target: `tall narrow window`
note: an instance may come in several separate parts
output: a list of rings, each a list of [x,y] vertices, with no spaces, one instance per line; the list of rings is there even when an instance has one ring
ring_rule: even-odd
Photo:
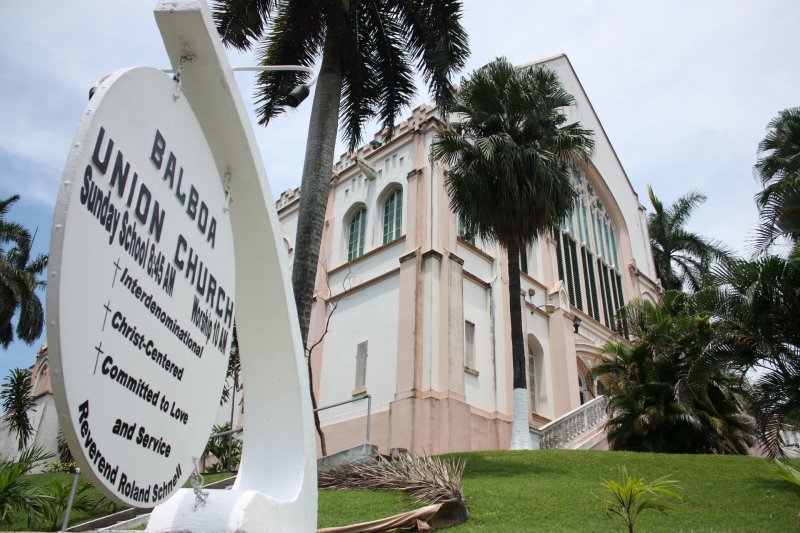
[[[383,226],[383,244],[386,244],[400,237],[402,225],[402,207],[403,200],[402,189],[397,188],[388,196],[384,205]]]
[[[529,346],[528,355],[528,377],[530,397],[530,406],[532,412],[538,412],[538,402],[536,384],[536,358],[533,351]]]
[[[571,304],[581,310],[585,310],[591,317],[620,332],[624,325],[617,315],[624,304],[622,289],[622,275],[619,268],[619,252],[616,232],[606,209],[596,192],[580,172],[575,170],[576,185],[579,195],[575,210],[561,224],[561,228],[555,232],[558,277],[564,282]]]
[[[349,224],[348,241],[348,261],[352,261],[364,254],[364,246],[366,223],[366,209],[362,207],[352,217]]]
[[[465,321],[464,351],[464,366],[470,369],[475,369],[476,364],[475,357],[475,325],[469,321]]]
[[[520,249],[520,270],[524,273],[529,274],[528,265],[528,259],[527,246],[525,246]]]
[[[357,345],[356,360],[356,370],[354,392],[355,393],[363,392],[366,388],[366,372],[368,349],[367,351],[368,343],[369,342],[365,341]]]

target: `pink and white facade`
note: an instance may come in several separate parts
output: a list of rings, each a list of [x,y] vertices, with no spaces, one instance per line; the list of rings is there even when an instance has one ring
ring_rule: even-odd
[[[429,147],[443,123],[436,109],[421,105],[396,129],[392,139],[383,144],[375,141],[341,158],[335,166],[324,228],[309,341],[322,340],[312,354],[314,386],[320,407],[370,394],[372,403],[371,440],[384,453],[398,447],[429,455],[453,451],[508,448],[512,410],[512,369],[505,255],[496,244],[476,242],[461,234],[444,187],[444,169],[429,160]],[[644,211],[566,55],[539,62],[556,71],[564,85],[577,101],[567,114],[595,132],[596,149],[591,161],[573,173],[582,193],[576,209],[559,234],[540,238],[521,259],[523,322],[527,350],[532,429],[568,413],[598,393],[585,376],[605,342],[615,335],[613,314],[624,302],[640,297],[656,300],[661,288],[655,276]],[[356,402],[321,412],[329,453],[364,443],[366,402]],[[297,191],[286,191],[277,202],[287,252],[292,256],[299,203]],[[335,306],[327,332],[323,337],[329,312]],[[581,320],[578,334],[573,330],[576,316]]]

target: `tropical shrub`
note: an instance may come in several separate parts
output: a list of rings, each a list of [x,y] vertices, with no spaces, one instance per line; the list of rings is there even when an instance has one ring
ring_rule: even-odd
[[[31,525],[43,517],[50,499],[44,492],[29,481],[28,475],[37,467],[51,458],[52,454],[46,453],[40,446],[33,446],[23,452],[15,462],[0,459],[0,524],[8,524],[15,513],[26,513]]]
[[[61,523],[69,500],[74,477],[70,476],[62,479],[53,479],[47,487],[46,491],[48,498],[44,507],[43,517],[51,529],[55,530]],[[81,479],[78,484],[73,501],[71,512],[81,512],[90,513],[96,509],[104,499],[92,491],[92,486],[88,481]]]
[[[230,434],[222,436],[210,438],[203,455],[212,455],[217,459],[217,463],[210,467],[210,471],[232,471],[237,466],[241,458],[242,443],[236,434]],[[229,422],[222,425],[215,425],[212,430],[212,433],[221,433],[232,430]]]
[[[73,473],[78,466],[76,462],[72,461],[70,462],[54,461],[49,464],[50,465],[46,468],[46,472],[55,473]]]
[[[741,381],[726,364],[710,365],[703,357],[717,339],[718,326],[713,319],[713,299],[706,293],[690,295],[675,291],[666,292],[658,304],[635,301],[626,306],[621,314],[635,340],[611,342],[602,348],[604,360],[590,371],[590,376],[599,378],[606,390],[609,419],[606,428],[611,449],[671,453],[715,453],[746,454],[755,441],[756,432],[752,417],[745,412],[743,398],[746,391]],[[703,373],[696,373],[694,381],[687,379],[700,360],[707,365]]]
[[[627,469],[623,468],[620,480],[608,479],[603,480],[602,485],[610,494],[610,498],[604,501],[606,513],[609,517],[618,516],[625,522],[629,533],[633,533],[636,520],[643,511],[651,509],[666,514],[671,506],[663,500],[664,496],[676,499],[683,499],[675,490],[678,482],[666,476],[661,477],[648,483],[642,478],[638,478],[628,474]]]
[[[749,391],[751,410],[758,423],[758,431],[762,444],[770,456],[774,457],[782,454],[781,430],[787,425],[796,425],[800,418],[800,259],[786,259],[775,256],[764,256],[752,261],[735,260],[722,263],[714,270],[711,280],[719,288],[712,294],[715,310],[715,339],[691,371],[689,377],[690,383],[703,383],[714,369],[722,365],[734,368],[740,376],[746,377],[753,368],[758,369]]]

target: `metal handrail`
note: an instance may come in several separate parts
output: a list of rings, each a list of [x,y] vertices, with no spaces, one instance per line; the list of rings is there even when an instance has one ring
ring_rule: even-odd
[[[222,432],[216,433],[211,434],[209,437],[210,438],[208,439],[221,437],[237,433],[243,432],[244,428],[245,427],[241,427],[239,428],[230,430]]]
[[[371,395],[367,394],[366,395],[332,404],[314,409],[313,411],[317,412],[352,403],[367,399],[367,416],[365,442],[369,443],[371,428]],[[245,427],[241,427],[239,428],[217,433],[212,433],[208,439],[221,437],[243,432]]]
[[[356,398],[343,401],[314,409],[313,411],[317,412],[325,410],[347,404],[352,403],[366,399],[367,401],[367,410],[366,431],[365,442],[368,444],[370,440],[371,424],[371,395],[367,394]]]

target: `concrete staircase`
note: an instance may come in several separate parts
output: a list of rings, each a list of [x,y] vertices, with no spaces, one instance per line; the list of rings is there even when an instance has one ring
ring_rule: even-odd
[[[607,445],[604,424],[607,419],[606,411],[607,399],[603,396],[599,396],[539,428],[530,428],[531,436],[534,443],[534,449],[607,449]]]

